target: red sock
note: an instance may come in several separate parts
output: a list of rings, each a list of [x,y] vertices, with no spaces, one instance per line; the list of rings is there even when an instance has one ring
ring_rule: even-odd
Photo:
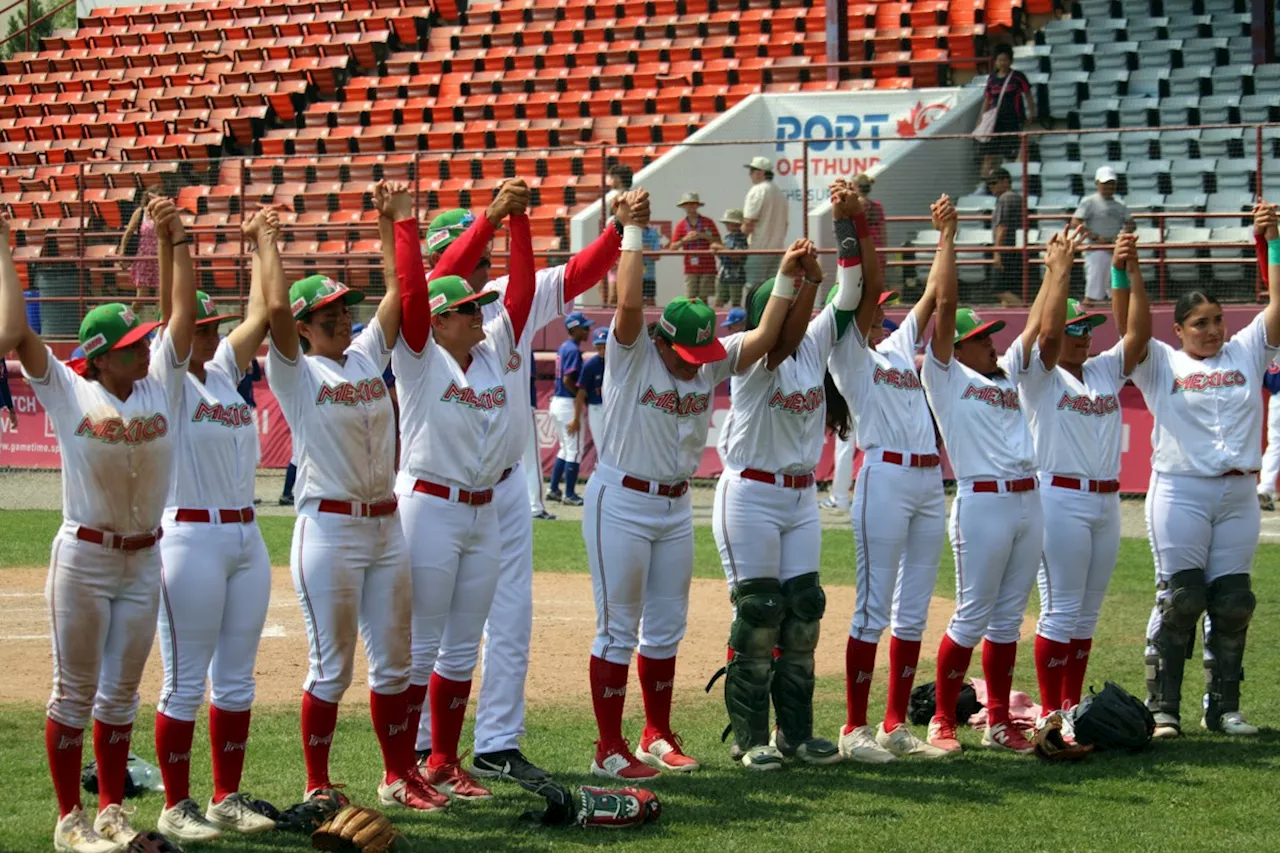
[[[432,752],[428,767],[436,768],[457,762],[460,737],[472,684],[471,680],[456,681],[445,678],[433,672],[429,688],[429,696],[431,717]]]
[[[46,750],[53,784],[58,803],[60,819],[81,805],[80,782],[83,748],[83,729],[69,727],[47,717],[45,728]]]
[[[956,707],[960,691],[965,681],[966,674],[974,649],[961,646],[953,641],[949,634],[945,634],[938,651],[936,682],[936,701],[935,716],[954,722],[956,717]]]
[[[99,782],[99,810],[113,804],[123,804],[126,776],[132,729],[132,724],[116,726],[94,720],[94,746]]]
[[[1091,638],[1072,639],[1069,646],[1067,667],[1063,688],[1063,699],[1072,706],[1078,705],[1081,701],[1084,682],[1091,650],[1092,642]]]
[[[214,791],[213,801],[218,804],[227,796],[239,790],[246,753],[250,726],[251,710],[234,712],[222,709],[211,704],[209,711]]]
[[[301,727],[307,778],[306,790],[311,791],[321,788],[332,787],[329,777],[329,754],[336,726],[339,705],[321,700],[309,692],[304,692],[302,702]]]
[[[427,684],[420,685],[411,683],[406,691],[406,702],[409,738],[409,748],[413,750],[415,746],[423,710],[427,701],[427,697],[429,688]]]
[[[1036,670],[1042,708],[1041,715],[1046,716],[1063,708],[1065,680],[1070,657],[1070,644],[1051,640],[1038,634],[1035,638],[1034,653]]]
[[[624,664],[615,664],[592,655],[589,670],[592,700],[601,744],[610,745],[623,741],[622,719],[625,703],[629,666]]]
[[[995,643],[986,639],[983,646],[982,663],[984,678],[986,679],[988,700],[986,704],[989,726],[1009,722],[1009,702],[1017,651],[1017,643]]]
[[[370,690],[370,711],[373,725],[382,753],[385,772],[384,782],[390,783],[400,778],[413,766],[413,748],[416,730],[411,733],[408,724],[408,690],[395,694],[381,694]]]
[[[887,705],[884,723],[884,731],[891,732],[906,722],[910,697],[921,649],[921,642],[904,640],[891,636],[889,656],[889,664],[890,668]]]
[[[847,714],[845,732],[867,725],[867,709],[878,644],[865,642],[849,636],[846,647],[846,692]]]
[[[166,808],[170,808],[189,797],[190,762],[195,723],[176,719],[157,712],[155,720],[155,737],[156,753],[165,791]]]
[[[676,657],[657,659],[637,655],[637,670],[641,688],[646,720],[644,737],[668,737],[673,733],[670,720]]]

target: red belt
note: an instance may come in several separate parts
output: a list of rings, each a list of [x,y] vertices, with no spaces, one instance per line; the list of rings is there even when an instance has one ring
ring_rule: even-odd
[[[1103,481],[1082,479],[1053,475],[1051,481],[1051,486],[1095,493],[1108,494],[1117,492],[1121,489],[1119,481],[1107,480]]]
[[[493,499],[493,489],[487,489],[479,491],[469,491],[458,488],[456,492],[456,503],[474,506],[481,506],[489,504]],[[454,500],[454,491],[451,487],[424,480],[416,480],[413,487],[413,491],[449,500]]]
[[[113,533],[101,531],[92,528],[81,526],[76,529],[75,535],[77,539],[106,547],[115,550],[130,552],[147,549],[156,545],[162,536],[162,529],[149,533],[123,536]]]
[[[917,468],[938,467],[941,461],[940,454],[904,454],[894,451],[881,451],[881,459],[885,462],[906,467]]]
[[[622,485],[629,489],[648,494],[656,494],[663,497],[678,498],[684,495],[689,490],[689,481],[684,481],[674,484],[659,483],[655,484],[643,479],[627,475],[622,478]]]
[[[745,469],[740,472],[740,478],[771,484],[793,489],[804,489],[814,485],[815,479],[813,473],[801,475],[777,474],[757,469]]]
[[[248,524],[253,522],[255,517],[254,511],[250,506],[242,509],[221,509],[212,511],[201,509],[177,509],[174,521],[190,523],[213,523],[213,513],[216,512],[219,523],[224,524]]]
[[[1037,483],[1036,478],[1024,478],[1015,480],[1001,481],[992,480],[974,481],[971,485],[971,490],[975,493],[1001,493],[1003,484],[1003,491],[1007,493],[1025,492],[1035,490]]]
[[[319,501],[318,512],[346,515],[356,517],[380,517],[395,514],[397,507],[396,499],[369,504],[335,500],[323,499]]]

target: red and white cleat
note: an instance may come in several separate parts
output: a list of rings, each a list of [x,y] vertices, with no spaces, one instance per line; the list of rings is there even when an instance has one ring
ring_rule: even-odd
[[[930,745],[947,753],[959,753],[962,748],[957,738],[956,721],[937,716],[930,721],[927,736],[927,740]]]
[[[1002,723],[994,726],[989,726],[982,740],[982,745],[987,748],[1015,752],[1021,754],[1030,754],[1035,752],[1035,747],[1023,734],[1021,730],[1009,723]]]
[[[490,799],[494,796],[489,790],[481,785],[461,766],[461,761],[433,768],[429,768],[425,775],[426,782],[438,790],[458,799],[471,800],[481,800]]]
[[[449,804],[448,797],[430,785],[416,772],[389,783],[385,782],[379,785],[378,793],[380,806],[388,807],[398,806],[421,812],[444,812]]]
[[[597,743],[597,751],[590,770],[591,775],[601,777],[629,781],[652,779],[659,775],[659,771],[642,763],[633,755],[625,739],[611,744]]]
[[[682,743],[678,735],[672,733],[665,735],[643,736],[634,756],[648,766],[658,770],[667,770],[675,772],[694,772],[700,768],[699,761],[683,753]]]

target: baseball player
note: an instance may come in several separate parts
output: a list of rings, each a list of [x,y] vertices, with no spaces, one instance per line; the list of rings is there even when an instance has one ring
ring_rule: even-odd
[[[865,294],[859,236],[866,236],[867,258],[875,255],[864,211],[853,194],[838,185],[832,188],[842,286],[836,299],[810,323],[814,299],[823,275],[815,254],[803,257],[805,281],[791,309],[778,344],[762,359],[732,378],[731,408],[720,434],[720,451],[725,467],[717,485],[712,527],[735,608],[726,669],[725,700],[736,741],[731,755],[750,771],[779,770],[786,754],[809,764],[835,764],[841,758],[837,745],[813,735],[814,654],[826,600],[819,579],[821,533],[813,472],[821,456],[827,428],[847,436],[851,427],[847,405],[839,393],[828,393],[827,357],[849,329],[861,298],[875,305],[882,285],[877,265],[868,264]],[[748,298],[748,329],[756,328],[777,281],[761,284]],[[771,691],[778,725],[770,740],[769,713]],[[860,319],[869,324],[874,311],[864,310]]]
[[[320,274],[293,283],[284,302],[268,288],[266,295],[271,338],[267,364],[268,382],[290,427],[299,470],[291,571],[309,637],[309,669],[302,698],[301,731],[307,776],[307,797],[330,790],[329,753],[336,727],[338,705],[351,681],[357,630],[362,636],[369,664],[370,712],[385,768],[378,788],[380,804],[431,812],[445,808],[449,800],[420,778],[413,759],[408,703],[413,579],[394,494],[396,426],[393,409],[382,376],[401,328],[402,296],[396,276],[387,276],[387,291],[372,322],[353,339],[350,306],[362,302],[364,295]],[[378,184],[374,190],[385,261],[395,245],[386,200],[403,185]],[[265,239],[257,246],[264,267],[281,263],[273,242]]]
[[[603,431],[602,391],[608,330],[603,328],[598,330],[593,334],[592,341],[597,354],[583,365],[579,379],[572,426],[577,433],[581,436],[581,426],[585,419],[590,429],[593,442],[598,442],[599,433]]]
[[[985,636],[982,664],[988,690],[988,728],[981,743],[990,748],[1030,754],[1035,749],[1009,720],[1009,703],[1020,625],[1039,562],[1043,532],[1042,513],[1035,475],[1034,447],[1016,387],[1017,377],[1028,369],[1034,341],[1032,319],[1022,334],[1022,343],[998,358],[990,336],[1005,326],[1002,321],[984,322],[971,308],[956,308],[954,245],[956,221],[944,195],[945,219],[935,207],[935,225],[942,235],[937,252],[943,266],[938,281],[934,328],[920,375],[957,479],[957,494],[952,506],[949,531],[956,564],[956,606],[937,656],[936,713],[929,726],[928,743],[947,752],[957,752],[955,704],[976,644]],[[1046,305],[1065,304],[1071,257],[1062,235],[1053,235],[1048,258],[1049,272],[1030,314],[1043,313]],[[1047,369],[1057,361],[1041,354]],[[1060,321],[1039,328],[1059,328]]]
[[[524,688],[528,667],[533,615],[533,528],[520,478],[513,474],[494,487],[494,503],[499,520],[501,565],[497,588],[485,627],[481,690],[476,715],[475,754],[469,771],[480,778],[504,778],[535,787],[550,778],[520,751],[520,739],[524,733]],[[533,303],[515,350],[520,364],[532,363],[533,336],[557,317],[563,317],[572,301],[598,283],[617,262],[623,226],[614,218],[598,238],[563,265],[536,271]],[[427,242],[430,276],[461,274],[473,283],[488,270],[476,271],[505,212],[498,205],[506,202],[501,192],[485,216],[476,218],[457,210],[437,216],[428,232]],[[532,430],[533,420],[514,419],[508,424],[507,467],[515,467],[527,451],[530,439],[521,430]],[[532,383],[512,382],[506,386],[508,406],[529,410],[536,403]],[[416,725],[419,757],[429,757],[432,741],[428,714]],[[486,322],[491,322],[506,310],[501,300],[483,307]],[[504,277],[489,283],[488,289],[504,292],[509,279]],[[632,203],[647,212],[647,198]],[[425,686],[411,685],[412,691],[425,691]],[[520,396],[529,387],[530,399]]]
[[[574,312],[564,317],[564,324],[569,336],[557,349],[555,386],[549,409],[549,413],[557,430],[559,449],[553,466],[547,500],[578,506],[582,505],[582,499],[575,492],[581,451],[581,433],[575,422],[575,402],[577,397],[579,376],[583,361],[579,345],[588,338],[590,327],[595,324],[581,312]],[[561,495],[560,484],[563,476],[566,491]]]
[[[1280,394],[1280,362],[1273,361],[1264,378],[1264,386],[1270,395],[1267,422],[1267,441],[1259,481],[1258,492],[1260,507],[1266,511],[1275,511],[1274,499],[1280,494],[1277,490],[1277,480],[1280,475],[1280,402],[1276,401]]]
[[[1146,499],[1146,519],[1156,570],[1157,600],[1148,624],[1146,658],[1149,706],[1156,719],[1155,737],[1172,738],[1181,735],[1180,700],[1185,660],[1202,613],[1209,615],[1205,631],[1206,696],[1201,726],[1230,735],[1254,735],[1258,730],[1240,713],[1240,685],[1247,630],[1256,604],[1250,577],[1262,522],[1253,479],[1261,464],[1261,385],[1280,344],[1280,249],[1275,206],[1261,201],[1254,207],[1255,227],[1268,240],[1268,306],[1246,327],[1227,340],[1222,309],[1212,296],[1196,290],[1181,295],[1174,308],[1175,331],[1181,343],[1180,350],[1152,339],[1146,357],[1131,374],[1154,417],[1151,484]]]
[[[915,355],[919,338],[934,311],[938,278],[950,273],[944,256],[937,254],[923,295],[895,332],[887,335],[883,307],[896,301],[897,292],[882,293],[869,323],[837,345],[830,359],[830,371],[843,398],[850,401],[854,426],[853,443],[863,452],[863,464],[854,489],[851,516],[858,548],[856,564],[857,597],[846,646],[846,686],[847,718],[839,737],[841,753],[848,759],[868,763],[886,763],[897,758],[936,758],[947,754],[916,737],[907,723],[907,711],[943,543],[945,504],[938,448],[932,418],[916,368]],[[879,640],[886,627],[891,627],[888,699],[883,723],[875,730],[868,723],[868,704]],[[869,258],[876,258],[871,234],[860,231]],[[944,221],[952,215],[951,203],[945,201],[935,213]]]
[[[526,447],[520,464],[524,472],[532,518],[536,520],[555,520],[556,516],[546,510],[543,500],[543,471],[537,425],[537,388],[536,365],[532,359],[529,359],[530,379],[529,393],[531,428],[527,430]]]
[[[158,624],[164,679],[155,720],[155,743],[166,800],[157,828],[179,841],[209,841],[225,830],[252,834],[274,829],[274,822],[253,809],[239,791],[254,694],[254,664],[270,597],[271,566],[252,506],[259,449],[256,424],[237,387],[266,335],[267,323],[264,287],[276,290],[275,301],[287,301],[282,270],[275,263],[265,268],[255,251],[247,316],[226,338],[218,338],[218,324],[233,318],[219,313],[211,297],[199,291],[191,360],[171,429],[176,446],[174,471],[163,522],[161,596]],[[207,812],[189,795],[190,765],[196,714],[204,697],[207,679],[213,684],[209,711],[214,789]],[[244,235],[253,242],[274,242],[278,235],[278,214],[265,208],[244,225]],[[173,267],[160,269],[159,292],[162,321],[172,314]],[[195,279],[189,254],[173,264],[185,285]],[[156,343],[152,358],[161,357]]]
[[[158,324],[142,322],[128,306],[117,302],[93,308],[82,321],[79,337],[86,359],[74,369],[57,361],[38,335],[27,327],[20,284],[10,250],[9,222],[0,223],[0,329],[19,330],[15,345],[23,370],[56,433],[62,457],[63,522],[53,542],[46,593],[53,641],[53,685],[45,727],[47,758],[58,804],[54,849],[79,853],[118,853],[136,836],[122,807],[131,737],[138,701],[137,688],[154,639],[160,591],[162,518],[173,470],[174,444],[170,426],[178,416],[196,316],[195,288],[190,275],[182,275],[175,290],[171,316],[153,360],[145,338]],[[190,242],[171,200],[155,198],[146,213],[156,225],[162,265],[175,255],[187,260]],[[81,807],[80,782],[83,730],[91,715],[99,784],[99,814],[92,823]]]
[[[1093,634],[1119,551],[1120,533],[1119,477],[1123,426],[1119,394],[1134,368],[1144,358],[1151,333],[1150,313],[1138,266],[1135,234],[1120,234],[1114,254],[1113,293],[1128,289],[1130,318],[1123,338],[1106,352],[1090,357],[1092,329],[1106,321],[1103,315],[1087,313],[1074,298],[1049,306],[1027,369],[1018,375],[1018,387],[1035,445],[1043,512],[1053,523],[1044,524],[1042,557],[1038,580],[1041,609],[1035,639],[1035,660],[1043,717],[1080,702]],[[1016,360],[1022,360],[1021,339],[1012,348]],[[1057,367],[1045,366],[1057,354]]]
[[[677,650],[685,629],[693,561],[693,526],[689,482],[702,456],[711,421],[713,389],[732,374],[749,368],[774,348],[794,292],[792,277],[801,273],[800,259],[812,250],[807,241],[797,241],[788,252],[781,274],[756,329],[721,339],[715,337],[716,314],[702,301],[679,298],[670,301],[650,333],[646,333],[642,297],[642,232],[647,211],[637,219],[624,203],[617,212],[625,227],[618,277],[618,306],[608,338],[603,396],[604,427],[597,439],[598,462],[587,489],[583,524],[597,613],[597,630],[588,673],[599,736],[591,774],[627,780],[650,778],[661,770],[696,771],[699,762],[685,754],[669,719]],[[646,725],[634,755],[621,731],[631,654],[639,646],[638,675],[644,700]]]

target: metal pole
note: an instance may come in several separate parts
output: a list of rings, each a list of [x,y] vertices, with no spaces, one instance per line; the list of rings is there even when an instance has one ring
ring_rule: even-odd
[[[601,208],[600,225],[600,232],[603,233],[607,223],[609,212],[608,205],[606,201],[608,191],[607,168],[607,150],[606,143],[602,142],[600,145],[600,177],[602,193],[600,199]]]
[[[804,167],[802,179],[802,194],[801,205],[803,225],[803,238],[809,239],[808,203],[809,187],[809,142],[807,138],[802,140],[802,156]]]
[[[243,263],[246,253],[245,240],[243,227],[238,228],[240,245],[239,250],[240,262],[235,266],[236,274],[237,297],[247,314],[247,300],[244,290]],[[246,216],[246,171],[251,161],[246,159],[241,161],[239,190],[241,226],[243,226]]]
[[[1021,297],[1024,303],[1029,303],[1031,291],[1030,274],[1030,255],[1027,199],[1029,191],[1029,148],[1028,139],[1025,133],[1020,134],[1020,154],[1022,165],[1022,219],[1023,243],[1018,262],[1022,265],[1022,293]]]

